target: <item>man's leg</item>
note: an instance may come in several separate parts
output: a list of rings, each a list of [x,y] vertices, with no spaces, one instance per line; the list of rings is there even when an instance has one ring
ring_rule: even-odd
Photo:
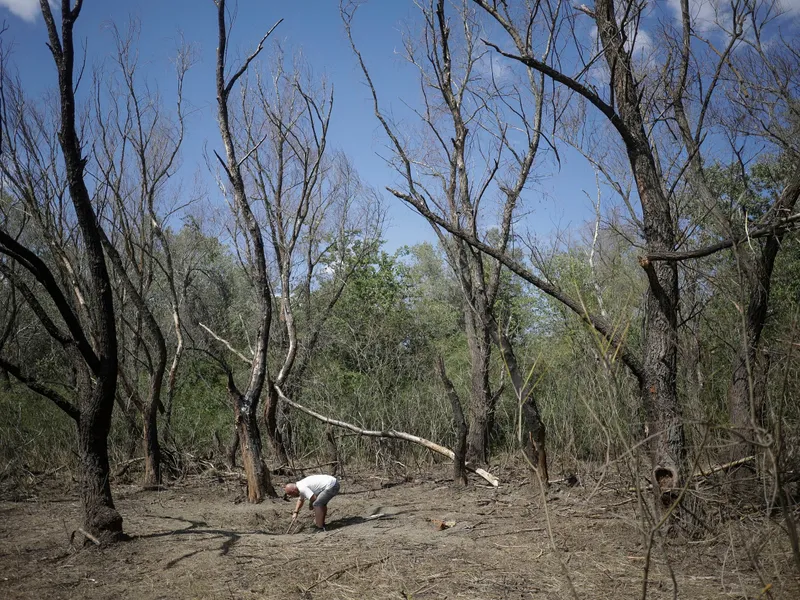
[[[321,505],[323,506],[314,505],[315,524],[317,527],[322,528],[325,526],[325,522],[327,511],[327,505]]]

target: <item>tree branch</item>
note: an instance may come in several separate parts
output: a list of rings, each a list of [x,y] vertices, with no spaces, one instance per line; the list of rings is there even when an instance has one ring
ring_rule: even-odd
[[[9,362],[0,356],[0,366],[31,390],[44,397],[49,399],[77,423],[80,421],[80,412],[78,408],[58,392],[32,378],[25,376],[17,365]]]
[[[274,386],[280,400],[293,407],[323,422],[352,431],[362,436],[373,437],[400,439],[421,445],[431,450],[454,460],[455,456],[454,451],[423,438],[403,432],[394,430],[367,430],[343,421],[327,417],[291,400],[284,395],[281,389]],[[466,464],[466,469],[479,475],[495,487],[499,486],[499,480],[490,473],[482,469]]]

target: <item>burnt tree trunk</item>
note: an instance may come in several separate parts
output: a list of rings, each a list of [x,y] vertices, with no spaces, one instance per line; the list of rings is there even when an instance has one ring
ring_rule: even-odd
[[[81,496],[86,531],[104,542],[120,540],[122,530],[122,518],[115,508],[110,489],[107,440],[116,392],[118,361],[116,327],[111,283],[104,256],[101,232],[84,179],[85,160],[81,153],[81,144],[75,122],[73,27],[83,4],[77,3],[73,9],[69,0],[61,0],[61,37],[56,25],[48,0],[39,0],[48,33],[49,47],[57,68],[59,85],[60,119],[59,140],[63,154],[69,192],[82,238],[88,272],[92,319],[91,325],[94,350],[88,346],[80,350],[88,367],[81,388],[83,396],[78,430],[80,465]]]
[[[143,488],[148,490],[159,489],[161,482],[161,449],[158,434],[158,423],[157,419],[159,410],[163,411],[163,405],[161,401],[161,394],[167,358],[166,345],[163,334],[156,320],[144,299],[142,291],[133,282],[119,253],[105,234],[101,231],[102,240],[108,257],[115,269],[137,310],[137,317],[140,323],[138,330],[146,329],[151,341],[151,353],[156,360],[151,365],[149,374],[150,386],[147,401],[138,403],[143,419],[143,445],[145,464]],[[128,384],[133,398],[136,394],[135,383]],[[137,335],[137,344],[144,344],[144,336]]]
[[[151,400],[150,404],[143,420],[143,432],[145,463],[145,472],[143,484],[144,489],[151,490],[159,488],[161,483],[161,449],[158,437],[157,419],[158,409],[158,404]]]
[[[248,501],[252,503],[260,503],[266,496],[276,498],[277,494],[271,483],[269,471],[262,459],[262,453],[261,440],[255,411],[249,410],[247,398],[240,396],[236,404],[235,417],[243,468],[247,479],[247,487]]]
[[[272,29],[264,36],[256,49],[230,77],[226,77],[227,41],[226,0],[217,0],[218,40],[215,81],[217,96],[218,124],[225,151],[226,160],[218,156],[227,177],[235,208],[243,224],[251,264],[249,269],[254,291],[257,297],[259,321],[248,384],[244,393],[238,392],[229,371],[228,376],[228,388],[234,400],[236,427],[239,435],[242,460],[248,482],[248,501],[259,502],[265,495],[276,496],[271,484],[268,471],[262,461],[260,437],[257,420],[258,403],[267,377],[267,352],[270,340],[273,292],[270,284],[261,227],[252,210],[242,174],[242,162],[237,155],[237,150],[231,130],[231,121],[229,115],[228,99],[236,83],[263,48],[263,43],[271,33]]]
[[[110,424],[111,411],[101,411],[92,418],[82,413],[78,427],[78,439],[80,467],[80,494],[83,511],[83,529],[104,543],[114,542],[121,538],[123,522],[121,515],[116,510],[110,488],[110,471],[107,441]],[[93,395],[98,396],[103,393],[102,388],[95,390]]]
[[[454,463],[453,478],[455,482],[460,482],[464,485],[468,484],[467,472],[465,463],[466,461],[467,439],[468,430],[466,422],[458,395],[446,372],[443,360],[440,356],[437,361],[437,370],[452,408],[455,427],[457,436],[455,445],[453,449],[454,453]]]

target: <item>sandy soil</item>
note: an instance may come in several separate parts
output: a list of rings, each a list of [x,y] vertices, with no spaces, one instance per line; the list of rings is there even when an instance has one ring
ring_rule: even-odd
[[[237,479],[208,474],[187,479],[160,492],[145,492],[132,485],[115,485],[115,497],[131,539],[111,548],[81,547],[69,540],[79,521],[79,505],[74,493],[51,481],[0,503],[0,598],[178,599],[215,598],[247,599],[262,598],[395,598],[416,599],[641,598],[645,550],[634,495],[605,488],[556,486],[549,492],[546,512],[536,487],[526,483],[525,472],[499,474],[505,483],[496,491],[474,479],[466,490],[450,484],[445,471],[390,479],[363,474],[342,478],[342,493],[331,502],[326,533],[310,533],[311,513],[303,514],[303,528],[296,534],[286,535],[293,503],[278,500],[252,506],[243,502],[243,486]],[[800,585],[795,574],[787,539],[778,521],[757,527],[742,520],[722,525],[716,533],[700,540],[671,539],[653,549],[647,598],[672,598],[675,583],[679,598],[800,598]],[[436,521],[456,522],[444,530]],[[549,537],[547,513],[553,531]]]

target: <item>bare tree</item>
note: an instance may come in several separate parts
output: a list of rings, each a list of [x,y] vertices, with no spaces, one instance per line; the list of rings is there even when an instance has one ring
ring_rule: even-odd
[[[163,198],[164,190],[175,170],[178,153],[184,136],[183,79],[192,62],[189,49],[181,48],[175,63],[177,68],[177,97],[174,123],[165,110],[158,91],[139,80],[137,43],[139,26],[134,21],[124,35],[114,26],[113,31],[116,47],[115,66],[111,72],[100,71],[95,77],[94,157],[100,174],[98,194],[109,207],[109,236],[104,236],[104,247],[120,284],[117,288],[121,333],[130,330],[129,344],[121,344],[120,376],[126,392],[142,410],[145,464],[144,484],[145,488],[157,488],[161,482],[161,451],[157,428],[158,411],[164,412],[162,393],[167,361],[166,336],[157,314],[158,297],[154,295],[153,285],[162,277],[167,282],[177,340],[169,380],[170,397],[174,393],[175,375],[183,348],[179,308],[170,248],[162,225],[181,205],[164,207]],[[146,398],[141,397],[137,376],[144,366],[150,381]],[[128,302],[132,305],[132,312],[125,309]]]
[[[300,246],[317,220],[324,216],[327,199],[322,197],[328,131],[333,103],[333,93],[324,84],[317,90],[308,89],[312,86],[301,65],[287,73],[283,52],[278,48],[275,55],[271,74],[261,73],[252,81],[245,79],[242,84],[240,113],[245,137],[241,145],[252,149],[246,167],[253,191],[252,196],[261,208],[268,224],[267,238],[271,245],[277,270],[277,280],[273,287],[279,290],[279,312],[280,334],[278,339],[282,348],[282,364],[270,382],[268,398],[264,411],[267,434],[279,461],[284,465],[287,461],[286,441],[278,428],[279,404],[275,386],[284,387],[297,358],[299,342],[294,308],[298,257],[302,250]],[[309,263],[307,276],[312,278],[314,263]]]
[[[797,93],[800,80],[800,45],[792,39],[768,39],[767,28],[772,11],[778,13],[779,7],[771,3],[753,3],[744,14],[749,31],[743,39],[744,48],[731,56],[731,72],[733,83],[726,91],[733,108],[729,117],[728,126],[740,135],[760,139],[776,152],[774,158],[779,176],[773,196],[766,198],[768,208],[751,223],[746,210],[734,223],[741,224],[737,233],[747,238],[751,229],[774,228],[763,238],[735,246],[738,264],[743,274],[747,308],[743,315],[743,342],[735,358],[728,397],[730,418],[734,436],[729,458],[735,460],[752,454],[755,447],[751,439],[762,445],[767,439],[761,434],[763,407],[756,397],[755,390],[765,384],[758,378],[765,379],[767,370],[759,367],[759,349],[763,331],[768,319],[772,273],[788,229],[778,225],[792,218],[800,196],[800,98]],[[738,169],[742,174],[747,171],[741,154]],[[685,22],[688,7],[682,5]],[[732,222],[730,229],[736,231]]]
[[[233,199],[233,204],[247,239],[252,281],[257,298],[259,324],[255,340],[251,370],[247,386],[244,391],[239,391],[229,371],[228,388],[233,401],[235,420],[248,486],[248,501],[260,502],[265,495],[277,496],[270,482],[269,472],[263,461],[261,443],[257,419],[257,409],[267,375],[267,352],[269,347],[273,294],[270,282],[263,238],[261,228],[250,204],[241,167],[253,151],[247,149],[241,156],[234,139],[229,109],[230,94],[237,82],[262,50],[264,42],[275,28],[277,24],[266,33],[255,49],[231,75],[226,74],[227,56],[227,15],[225,0],[215,0],[218,16],[218,41],[216,71],[216,84],[219,128],[225,150],[226,160],[217,155],[224,170]]]
[[[454,232],[467,232],[475,239],[489,228],[482,224],[492,198],[497,198],[496,210],[499,223],[495,233],[500,254],[505,253],[512,239],[512,226],[517,215],[517,206],[542,140],[544,78],[527,69],[519,82],[497,82],[486,51],[478,46],[479,25],[466,2],[457,4],[456,30],[452,30],[444,0],[418,3],[423,23],[420,47],[408,36],[405,45],[407,60],[418,70],[423,106],[415,112],[427,143],[414,146],[387,116],[363,58],[353,39],[351,26],[357,4],[342,4],[342,15],[354,51],[372,93],[375,113],[390,141],[390,148],[395,157],[393,163],[403,183],[403,189],[386,188],[395,196],[415,207],[431,224],[447,254],[448,260],[462,287],[465,330],[470,356],[470,419],[467,446],[467,459],[481,463],[487,462],[492,416],[500,390],[492,390],[490,379],[491,348],[494,342],[505,356],[511,347],[495,309],[501,278],[501,264],[489,259]],[[474,164],[486,164],[484,171],[475,173]],[[517,360],[506,360],[506,364],[517,370]],[[522,382],[521,375],[511,381]]]
[[[635,196],[610,177],[609,182],[631,207],[631,220],[640,227],[642,250],[640,263],[648,282],[643,343],[640,357],[623,342],[602,316],[589,314],[556,286],[540,279],[495,246],[484,243],[464,228],[455,233],[502,262],[519,275],[567,305],[607,338],[639,382],[653,461],[653,478],[657,492],[669,491],[680,481],[686,453],[683,420],[677,392],[678,260],[703,257],[736,244],[735,235],[695,251],[675,252],[687,240],[692,229],[679,231],[675,204],[676,191],[689,186],[712,202],[703,181],[703,162],[715,159],[714,146],[702,142],[719,120],[709,118],[712,104],[731,69],[733,50],[743,42],[745,14],[752,16],[752,28],[761,30],[772,16],[769,2],[752,11],[749,3],[737,2],[717,15],[717,25],[724,31],[724,44],[719,48],[697,34],[685,1],[681,3],[681,36],[665,32],[661,63],[641,61],[642,20],[645,3],[598,0],[591,9],[583,5],[573,9],[560,2],[534,2],[521,10],[504,1],[473,0],[474,4],[506,32],[515,50],[507,53],[494,43],[487,42],[497,53],[538,72],[577,101],[582,122],[594,124],[583,107],[591,108],[615,135],[622,156],[632,178]],[[596,30],[596,45],[588,42],[578,21],[584,15],[591,19]],[[765,224],[752,234],[769,235],[780,221]],[[417,200],[410,203],[424,214],[428,207]],[[695,43],[706,46],[708,54],[702,57]],[[550,53],[553,35],[560,52]],[[637,196],[641,214],[629,204]],[[599,79],[592,74],[599,67],[605,75]],[[689,125],[689,104],[696,122]],[[689,65],[698,65],[689,78]],[[602,162],[595,159],[592,164],[602,169]]]
[[[41,0],[41,8],[58,77],[57,117],[49,121],[27,103],[20,88],[4,77],[3,150],[2,171],[16,199],[32,216],[32,224],[42,241],[40,248],[20,231],[0,230],[0,252],[30,275],[24,279],[5,262],[3,272],[24,298],[44,329],[62,346],[74,369],[76,397],[74,401],[26,372],[24,367],[2,359],[3,367],[28,387],[50,399],[73,419],[77,425],[81,496],[85,532],[104,542],[118,541],[122,534],[122,518],[115,508],[111,492],[107,442],[117,384],[117,337],[111,280],[104,261],[103,236],[85,179],[86,158],[82,154],[82,140],[76,119],[73,29],[82,7],[82,1],[62,0],[60,8],[61,24],[58,28],[49,1]],[[58,138],[61,156],[54,155],[55,148],[46,144],[48,124],[58,123]],[[52,260],[45,261],[37,252],[48,247]]]

